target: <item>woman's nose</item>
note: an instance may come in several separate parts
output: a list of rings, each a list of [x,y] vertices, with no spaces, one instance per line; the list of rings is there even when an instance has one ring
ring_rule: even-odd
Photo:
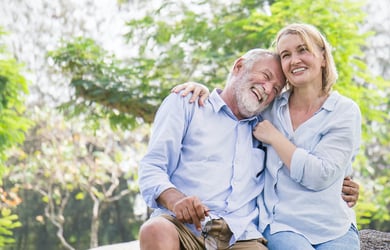
[[[292,65],[296,64],[296,63],[300,62],[300,58],[299,55],[298,55],[294,53],[291,55],[291,61],[290,61]]]

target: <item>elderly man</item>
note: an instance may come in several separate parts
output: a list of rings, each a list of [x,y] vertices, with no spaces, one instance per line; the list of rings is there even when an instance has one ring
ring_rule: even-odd
[[[265,241],[258,229],[259,210],[256,204],[257,196],[263,191],[263,168],[264,152],[261,147],[261,143],[252,137],[252,128],[263,119],[259,115],[273,100],[284,87],[285,79],[281,69],[279,57],[272,52],[261,49],[252,49],[236,60],[223,90],[214,90],[207,101],[208,105],[201,107],[189,103],[187,99],[173,93],[165,99],[157,113],[147,153],[141,161],[139,172],[139,183],[142,194],[148,205],[154,209],[152,216],[141,228],[139,237],[141,249],[224,249],[268,249],[264,246]]]

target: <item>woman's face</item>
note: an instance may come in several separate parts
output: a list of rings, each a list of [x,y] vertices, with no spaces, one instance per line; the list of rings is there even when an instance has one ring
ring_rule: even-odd
[[[325,60],[322,51],[316,45],[312,46],[314,51],[310,52],[307,45],[304,41],[299,35],[295,34],[286,34],[281,37],[278,42],[277,47],[279,54],[281,58],[282,67],[283,71],[291,85],[295,87],[305,86],[309,84],[318,84],[322,85],[322,70],[325,65]]]

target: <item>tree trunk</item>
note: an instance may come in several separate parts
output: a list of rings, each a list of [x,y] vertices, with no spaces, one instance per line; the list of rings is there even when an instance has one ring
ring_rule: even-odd
[[[99,213],[100,203],[99,199],[91,195],[93,198],[93,206],[91,222],[90,245],[91,248],[99,246],[98,245],[98,239],[99,221]]]

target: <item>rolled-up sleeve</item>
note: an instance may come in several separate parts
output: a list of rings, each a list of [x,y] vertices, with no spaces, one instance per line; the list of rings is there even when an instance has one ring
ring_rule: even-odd
[[[354,102],[348,102],[337,106],[339,108],[329,111],[325,110],[321,112],[332,112],[332,121],[324,123],[319,118],[318,129],[314,134],[310,133],[312,138],[297,138],[298,141],[305,139],[304,146],[297,144],[297,148],[294,153],[291,162],[290,177],[295,181],[310,189],[317,191],[322,190],[330,186],[350,169],[354,158],[358,152],[360,143],[361,125],[361,117],[359,108]],[[296,134],[297,137],[302,135]]]
[[[175,187],[170,180],[169,176],[177,166],[177,164],[180,154],[181,142],[186,121],[184,103],[188,102],[188,98],[183,98],[179,95],[175,94],[170,94],[161,105],[157,113],[153,124],[152,133],[147,152],[140,162],[139,167],[139,183],[140,191],[148,206],[152,208],[156,208],[159,206],[156,201],[156,200],[164,190]]]

